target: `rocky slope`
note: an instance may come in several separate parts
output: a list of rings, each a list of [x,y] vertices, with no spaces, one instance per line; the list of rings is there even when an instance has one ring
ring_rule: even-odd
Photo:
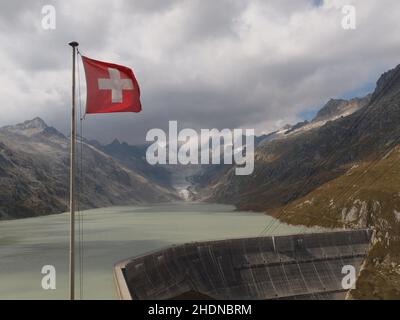
[[[349,146],[348,130],[354,130],[351,118],[363,113],[361,109],[368,104],[371,98],[367,97],[338,103],[331,100],[312,121],[301,126],[296,125],[277,132],[273,136],[269,136],[259,143],[255,155],[255,170],[251,176],[235,176],[233,167],[224,175],[215,180],[207,188],[210,192],[205,196],[210,200],[232,202],[244,209],[259,210],[272,209],[280,206],[311,190],[322,183],[342,174],[341,163],[352,160],[354,150],[343,156],[338,157],[336,151]],[[330,112],[332,118],[327,117],[324,110],[331,109],[333,104],[345,106],[338,113]],[[344,110],[352,115],[346,116],[342,115]],[[351,108],[345,107],[351,104]]]
[[[166,166],[156,165],[150,165],[146,159],[146,152],[148,145],[130,145],[125,142],[121,142],[116,139],[112,143],[103,146],[96,142],[92,142],[98,149],[118,160],[125,165],[125,166],[149,179],[158,183],[168,188],[170,188],[172,184],[172,180],[171,173]]]
[[[0,219],[18,218],[62,212],[68,210],[69,185],[69,139],[55,129],[46,125],[39,117],[17,125],[0,128]],[[82,151],[83,158],[78,154],[79,166],[83,166],[82,174],[78,172],[77,183],[78,187],[79,201],[81,208],[87,208],[107,206],[119,204],[129,204],[149,202],[163,202],[177,199],[176,194],[171,190],[125,166],[117,160],[91,144],[84,142],[76,147],[78,152]]]
[[[328,227],[363,228],[369,227],[376,231],[372,249],[357,283],[357,288],[350,293],[353,298],[380,298],[385,299],[400,298],[400,169],[400,147],[397,146],[379,159],[367,161],[359,161],[347,170],[345,174],[322,185],[305,196],[290,203],[275,213],[282,220],[294,224],[317,225]]]
[[[243,177],[235,176],[232,169],[205,188],[207,200],[237,204],[238,208],[263,211],[291,223],[337,227],[370,227],[376,230],[376,237],[364,270],[357,283],[357,289],[352,292],[354,298],[400,298],[400,241],[400,204],[399,189],[400,173],[398,145],[400,141],[400,66],[381,75],[373,94],[364,98],[347,101],[341,100],[330,100],[313,121],[289,132],[279,132],[257,147],[255,158],[255,171],[251,176]]]
[[[344,117],[350,115],[364,106],[369,103],[372,95],[368,95],[362,98],[354,98],[349,100],[339,99],[330,99],[322,109],[318,112],[316,116],[311,122],[327,121],[331,121],[335,120],[340,117]]]

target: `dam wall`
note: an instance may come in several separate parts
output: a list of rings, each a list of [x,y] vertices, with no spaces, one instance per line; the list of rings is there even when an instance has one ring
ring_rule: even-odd
[[[341,272],[344,266],[353,266],[357,275],[369,248],[372,232],[365,229],[282,236],[261,237],[189,243],[169,247],[119,263],[115,267],[116,282],[121,299],[233,299],[237,300],[244,299],[344,299],[347,291],[342,286],[342,280],[345,275]]]

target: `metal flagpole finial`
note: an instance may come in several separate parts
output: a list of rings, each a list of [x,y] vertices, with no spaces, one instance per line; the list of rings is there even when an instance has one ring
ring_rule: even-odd
[[[79,46],[79,43],[75,41],[73,41],[69,43],[70,46],[75,47]]]

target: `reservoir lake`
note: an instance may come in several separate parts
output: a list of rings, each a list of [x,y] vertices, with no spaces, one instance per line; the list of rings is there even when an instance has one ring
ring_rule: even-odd
[[[122,260],[173,244],[204,240],[259,236],[265,227],[273,221],[272,217],[259,213],[236,211],[233,206],[227,205],[184,202],[180,203],[139,206],[123,206],[95,209],[83,211],[83,251],[78,253],[79,243],[76,244],[76,299],[117,299],[113,276],[113,265]],[[69,217],[69,213],[59,214],[18,220],[0,221],[0,299],[68,299]],[[41,283],[44,276],[41,272],[44,265],[53,265],[56,271],[56,290],[43,290]],[[273,235],[291,234],[305,231],[304,227],[277,223],[278,227],[274,230]],[[309,228],[305,232],[317,232],[323,229]],[[75,240],[79,241],[79,233],[77,228]],[[84,257],[81,264],[79,260],[80,256]]]

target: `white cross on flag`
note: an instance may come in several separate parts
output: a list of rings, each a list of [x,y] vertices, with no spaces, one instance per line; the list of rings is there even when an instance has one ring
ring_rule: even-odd
[[[141,112],[140,89],[133,72],[130,68],[115,64],[95,60],[82,56],[82,60],[84,65],[86,77],[87,89],[87,96],[86,113],[101,113],[124,112]]]

